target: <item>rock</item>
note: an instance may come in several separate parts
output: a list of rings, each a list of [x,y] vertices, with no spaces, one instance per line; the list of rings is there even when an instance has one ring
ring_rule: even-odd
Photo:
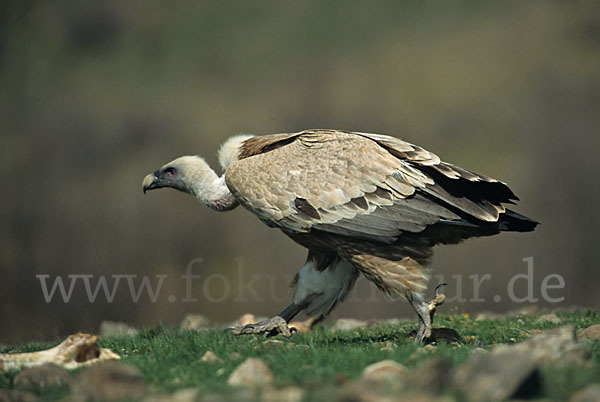
[[[387,382],[391,383],[398,382],[404,377],[406,377],[407,371],[406,367],[392,360],[383,360],[365,367],[361,375],[361,379],[371,382],[380,383]]]
[[[385,319],[381,324],[381,325],[392,326],[399,326],[407,324],[412,323],[412,319],[410,318],[388,318],[390,319]]]
[[[126,336],[135,336],[139,331],[126,323],[122,322],[106,321],[102,321],[100,325],[99,332],[99,336],[107,337]]]
[[[22,390],[28,390],[39,391],[45,388],[52,387],[60,387],[67,386],[71,383],[71,378],[65,369],[55,364],[51,363],[35,367],[28,368],[16,375],[14,379],[14,388]]]
[[[574,335],[572,326],[564,326],[538,334],[527,340],[513,345],[501,345],[497,347],[490,353],[480,353],[472,355],[465,364],[456,369],[454,379],[455,385],[471,400],[500,400],[508,398],[526,397],[534,395],[538,389],[540,384],[538,367],[542,364],[575,365],[586,364],[589,357],[589,349],[583,344],[577,342]]]
[[[331,326],[330,330],[335,331],[346,331],[353,330],[359,328],[364,328],[368,326],[366,321],[349,318],[343,318],[338,320]]]
[[[446,397],[440,397],[424,392],[407,391],[395,392],[387,390],[391,392],[385,392],[379,389],[374,389],[370,384],[360,383],[353,383],[341,388],[335,400],[338,402],[452,402],[453,400]]]
[[[142,402],[195,402],[199,398],[200,390],[196,388],[189,388],[185,389],[179,390],[170,395],[154,395],[144,398]]]
[[[232,386],[236,386],[257,387],[270,385],[273,381],[273,374],[267,365],[259,359],[253,358],[249,358],[239,365],[231,374],[227,381],[228,384]]]
[[[484,311],[477,313],[475,316],[475,321],[488,320],[497,320],[505,318],[505,315],[494,312],[488,311]]]
[[[539,306],[534,304],[530,304],[532,305],[523,306],[519,308],[510,311],[505,315],[508,317],[531,316],[537,314],[541,312]]]
[[[536,321],[535,319],[534,324],[540,324],[547,323],[558,324],[562,323],[563,320],[559,318],[556,314],[552,313],[551,313],[540,316]]]
[[[540,312],[540,308],[535,305],[528,305],[530,306],[525,306],[509,311],[504,314],[490,311],[484,311],[480,312],[475,315],[475,321],[486,320],[498,320],[522,316],[529,316],[537,314]]]
[[[286,345],[284,341],[278,340],[266,340],[256,347],[254,348],[278,348],[283,347]]]
[[[197,314],[190,314],[185,316],[180,325],[180,328],[184,329],[195,330],[201,331],[210,329],[213,325],[212,321],[207,317],[203,315]]]
[[[136,368],[117,362],[106,362],[106,363],[86,369],[77,378],[72,387],[72,398],[77,401],[82,400],[116,401],[124,399],[139,399],[146,393],[147,388],[142,379],[142,376]]]
[[[290,343],[289,342],[288,347],[293,348],[306,350],[310,350],[311,348],[310,346],[305,344]]]
[[[231,322],[230,326],[244,326],[249,324],[253,324],[267,319],[267,317],[257,317],[252,314],[247,313],[243,315],[236,320],[232,323]]]
[[[600,324],[596,324],[586,328],[579,332],[577,336],[578,339],[595,341],[600,339]]]
[[[304,391],[300,387],[292,386],[281,388],[267,388],[262,392],[260,400],[263,402],[278,402],[282,401],[291,402],[301,402],[304,397]]]
[[[596,383],[597,384],[592,384],[577,392],[573,394],[569,400],[569,402],[600,402],[600,384]]]
[[[536,329],[532,329],[528,330],[521,330],[519,334],[519,336],[528,338],[532,336],[538,335],[544,332],[544,330]]]
[[[291,328],[295,328],[299,333],[307,333],[311,332],[314,324],[315,319],[314,318],[310,318],[304,321],[294,321],[290,322],[288,326]]]
[[[205,354],[201,357],[200,361],[210,363],[218,363],[223,361],[213,353],[213,352],[209,350],[205,352]]]
[[[443,358],[431,358],[426,360],[413,371],[410,374],[407,383],[419,389],[429,392],[436,393],[440,393],[448,387],[452,381],[452,364],[447,360]]]
[[[385,341],[380,343],[381,347],[380,350],[383,351],[392,351],[396,349],[397,347],[398,346],[394,343],[389,341]]]
[[[0,402],[35,402],[38,400],[35,394],[28,392],[17,390],[4,390],[0,389]]]
[[[562,365],[586,365],[590,357],[589,347],[585,344],[577,342],[574,334],[574,330],[573,326],[563,326],[542,333],[534,336],[522,342],[512,345],[501,345],[495,348],[493,353],[508,353],[514,355],[526,355],[543,364]]]
[[[504,400],[510,398],[528,397],[535,394],[540,386],[540,379],[537,360],[525,354],[513,353],[478,353],[472,355],[464,364],[456,368],[452,379],[454,386],[464,394],[468,400],[480,401],[487,400]]]

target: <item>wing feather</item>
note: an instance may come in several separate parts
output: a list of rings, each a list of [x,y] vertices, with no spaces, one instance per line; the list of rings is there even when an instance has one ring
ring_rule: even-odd
[[[403,232],[419,233],[435,223],[469,221],[496,222],[505,210],[502,204],[516,198],[505,184],[441,161],[438,156],[422,148],[393,137],[378,134],[358,133],[330,130],[308,130],[299,133],[281,134],[250,138],[243,143],[239,161],[230,166],[226,174],[226,183],[238,200],[268,224],[293,233],[305,233],[315,230],[387,243],[395,242]]]

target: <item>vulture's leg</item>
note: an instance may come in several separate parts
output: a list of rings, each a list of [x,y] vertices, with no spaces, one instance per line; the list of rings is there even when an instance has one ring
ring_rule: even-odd
[[[288,337],[293,333],[296,329],[287,325],[299,312],[306,307],[295,303],[292,303],[275,317],[252,324],[248,324],[244,326],[235,326],[226,328],[227,330],[231,330],[234,335],[263,334],[270,336],[279,334]]]
[[[352,289],[358,275],[358,270],[349,262],[335,257],[325,258],[310,252],[306,264],[299,271],[294,281],[295,291],[293,302],[277,316],[267,320],[248,325],[227,328],[237,335],[259,334],[275,335],[279,333],[285,336],[290,336],[295,329],[287,325],[300,311],[306,310],[308,315],[317,319],[311,322],[311,326],[323,319],[347,294]]]
[[[445,296],[442,287],[447,284],[441,284],[435,287],[435,297],[428,302],[425,302],[421,294],[408,291],[406,295],[407,299],[419,317],[419,326],[415,340],[415,342],[419,343],[424,341],[431,337],[433,320],[437,307],[445,302]]]

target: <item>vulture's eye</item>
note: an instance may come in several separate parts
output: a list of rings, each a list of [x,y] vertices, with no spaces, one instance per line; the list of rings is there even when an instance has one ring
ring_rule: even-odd
[[[174,177],[176,173],[176,169],[172,167],[167,167],[164,172],[167,177]]]

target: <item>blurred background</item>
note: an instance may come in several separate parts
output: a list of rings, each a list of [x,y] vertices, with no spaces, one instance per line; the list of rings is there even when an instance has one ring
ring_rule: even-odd
[[[534,233],[501,235],[437,249],[433,267],[449,284],[448,297],[478,298],[469,276],[491,274],[478,293],[483,302],[449,302],[440,311],[466,313],[488,310],[500,312],[525,306],[506,297],[509,279],[528,270],[523,258],[534,257],[533,289],[540,305],[551,307],[578,305],[598,308],[600,187],[594,175],[600,167],[600,3],[593,1],[427,2],[380,1],[376,2],[322,1],[289,2],[245,1],[3,1],[0,5],[0,273],[0,343],[53,338],[79,330],[95,332],[102,320],[124,321],[137,326],[177,325],[187,313],[201,313],[218,322],[228,322],[247,312],[270,317],[286,306],[291,294],[287,283],[305,260],[305,250],[243,209],[221,214],[204,208],[189,196],[167,189],[142,195],[141,178],[182,154],[201,154],[217,169],[216,150],[231,134],[288,132],[311,128],[334,128],[391,134],[430,149],[449,162],[506,181],[521,199],[517,210],[543,223]],[[59,276],[69,291],[69,275],[91,275],[92,291],[101,276],[113,287],[115,275],[138,275],[133,282],[137,289],[145,275],[155,289],[160,275],[167,275],[154,303],[144,291],[136,303],[123,278],[111,304],[102,293],[90,303],[82,279],[75,283],[69,302],[63,302],[58,289],[51,302],[46,302],[38,275],[47,275],[48,289]],[[413,317],[407,302],[389,300],[362,278],[348,300],[334,311],[333,317],[375,318]],[[548,303],[541,298],[540,285],[549,274],[561,274],[566,287],[549,291],[561,303]],[[204,259],[193,266],[192,299],[185,303],[186,284],[181,278],[191,260]],[[526,280],[516,281],[515,295],[526,296]]]

